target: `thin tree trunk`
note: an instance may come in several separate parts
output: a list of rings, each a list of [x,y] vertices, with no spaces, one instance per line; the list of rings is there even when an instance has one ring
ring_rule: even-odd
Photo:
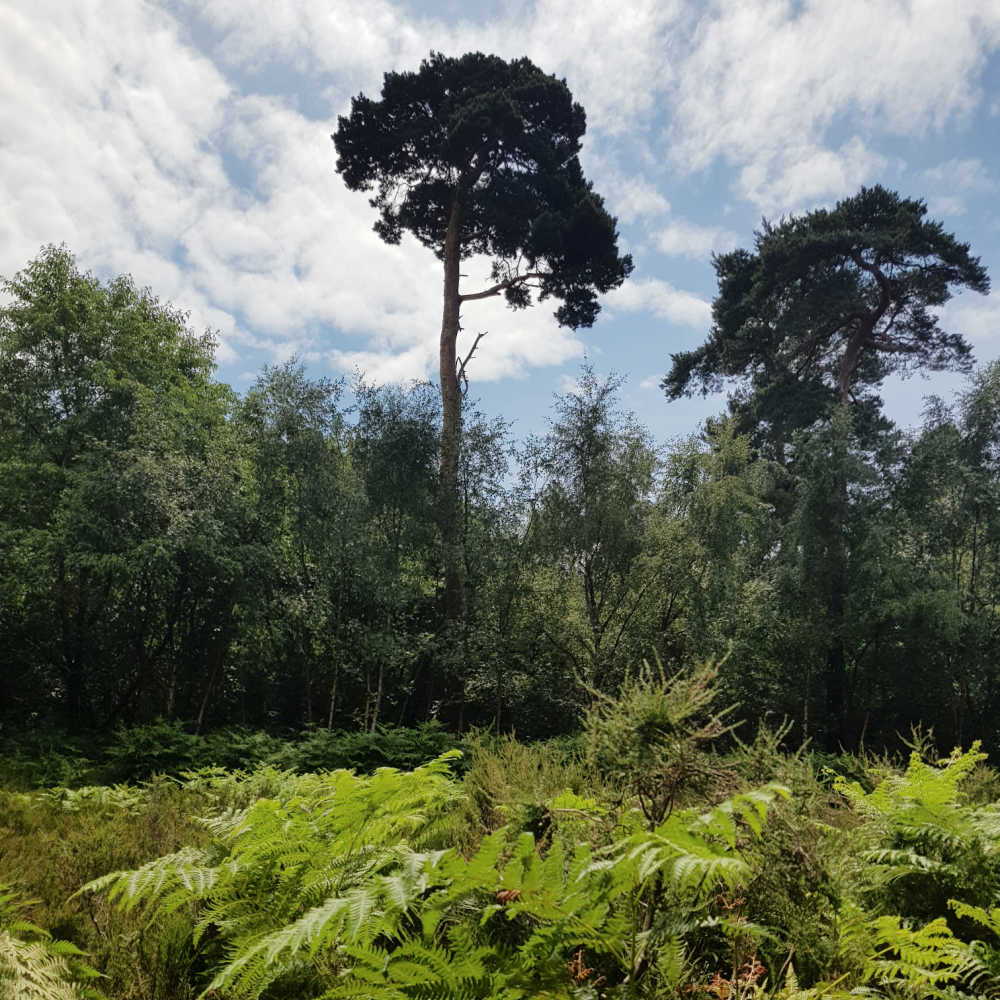
[[[333,722],[337,697],[337,691],[339,675],[339,663],[335,670],[330,692],[328,717],[327,724],[328,729],[333,729]]]
[[[457,340],[460,324],[459,272],[460,262],[460,208],[456,198],[451,208],[444,250],[444,295],[442,325],[440,339],[440,383],[442,402],[442,434],[439,479],[439,509],[444,575],[444,612],[448,624],[462,623],[465,615],[464,574],[464,555],[458,515],[458,468],[462,426],[462,399],[457,370]]]
[[[203,726],[208,704],[215,684],[216,678],[220,665],[221,656],[215,660],[208,679],[200,705],[195,727],[195,733],[200,734]]]
[[[848,745],[847,718],[845,699],[846,673],[846,657],[844,633],[847,580],[847,553],[845,531],[847,496],[847,461],[850,431],[850,415],[847,402],[842,400],[833,418],[831,463],[833,468],[833,483],[828,530],[827,554],[828,566],[828,601],[827,608],[829,635],[826,659],[826,687],[827,749],[832,752]]]
[[[374,733],[376,730],[379,718],[383,691],[384,683],[384,663],[380,661],[378,671],[377,687],[375,694],[371,717],[369,732]]]

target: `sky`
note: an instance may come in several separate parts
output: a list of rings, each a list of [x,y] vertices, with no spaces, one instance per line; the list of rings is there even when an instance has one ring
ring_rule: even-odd
[[[943,324],[968,338],[980,363],[1000,357],[1000,0],[515,0],[485,5],[455,0],[157,0],[0,0],[0,275],[11,277],[48,243],[67,244],[83,267],[104,279],[125,272],[189,314],[192,327],[217,331],[218,377],[244,392],[264,367],[297,356],[312,376],[337,377],[361,368],[373,382],[436,377],[442,282],[441,264],[412,238],[393,248],[379,241],[366,195],[348,191],[335,171],[330,135],[358,92],[377,98],[385,71],[415,70],[432,49],[454,56],[473,50],[529,59],[564,80],[588,112],[582,166],[618,220],[622,248],[635,258],[634,276],[606,298],[596,325],[576,332],[556,326],[550,302],[512,313],[497,299],[466,304],[463,337],[487,331],[469,368],[470,392],[486,413],[510,418],[516,436],[544,430],[554,395],[573,387],[582,361],[628,376],[622,399],[661,441],[688,434],[725,404],[722,396],[668,403],[658,386],[673,353],[700,345],[708,332],[715,279],[711,255],[751,243],[759,222],[830,205],[874,182],[927,202],[931,214],[974,249],[995,279],[992,295],[961,294],[943,309]],[[918,424],[925,395],[950,396],[964,384],[958,376],[887,382],[887,412],[903,425]],[[486,285],[488,261],[472,259],[464,267],[463,292]]]

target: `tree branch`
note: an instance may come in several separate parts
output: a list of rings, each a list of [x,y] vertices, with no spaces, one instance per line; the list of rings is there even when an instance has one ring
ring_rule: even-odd
[[[460,302],[484,299],[498,295],[507,289],[526,282],[532,279],[539,279],[548,276],[543,272],[530,272],[508,278],[480,292],[462,294],[458,297]]]
[[[468,392],[468,380],[466,374],[466,369],[467,365],[471,360],[478,345],[482,338],[486,335],[488,331],[482,331],[477,334],[471,347],[464,359],[460,360],[456,374],[457,379],[461,385],[464,383],[463,396]]]

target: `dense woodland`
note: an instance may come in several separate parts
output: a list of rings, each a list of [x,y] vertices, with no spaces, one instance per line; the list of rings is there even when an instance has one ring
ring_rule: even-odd
[[[378,209],[377,233],[390,244],[411,232],[444,268],[440,382],[387,385],[312,377],[298,361],[266,368],[243,394],[215,378],[214,338],[126,275],[104,281],[82,271],[68,248],[49,246],[2,286],[0,348],[0,1000],[530,1000],[845,1000],[976,1000],[1000,995],[1000,775],[987,763],[1000,744],[1000,361],[977,367],[961,332],[943,328],[939,309],[956,291],[988,292],[990,279],[971,249],[928,217],[925,204],[873,186],[829,208],[762,224],[750,247],[714,257],[718,287],[708,339],[692,352],[664,352],[664,404],[690,392],[729,392],[721,412],[687,437],[660,443],[621,404],[625,376],[584,366],[574,389],[555,399],[546,432],[517,441],[504,417],[480,412],[468,390],[475,343],[458,355],[461,308],[499,294],[515,309],[553,298],[559,323],[584,327],[633,269],[610,216],[576,159],[586,119],[564,84],[528,62],[471,54],[456,60],[433,53],[416,74],[386,74],[381,101],[358,96],[334,136],[342,178]],[[967,387],[954,400],[928,399],[922,428],[898,428],[884,414],[879,391],[889,374],[963,371]],[[459,264],[473,254],[493,257],[492,285],[463,292]]]
[[[686,439],[657,443],[619,404],[620,377],[583,369],[577,390],[555,400],[548,432],[525,442],[513,440],[502,418],[468,410],[460,472],[467,614],[460,628],[444,627],[436,497],[440,415],[436,388],[426,383],[387,387],[312,378],[295,362],[265,370],[242,396],[213,378],[212,339],[189,330],[184,315],[123,277],[104,284],[81,272],[66,249],[47,248],[8,284],[0,346],[0,644],[4,658],[0,707],[6,729],[48,727],[103,731],[156,719],[179,720],[197,732],[234,724],[282,731],[309,726],[370,730],[437,719],[447,728],[492,727],[531,739],[574,730],[594,691],[611,692],[644,657],[671,670],[697,660],[719,660],[722,691],[746,719],[792,720],[796,737],[822,744],[832,735],[824,678],[831,631],[844,637],[844,748],[891,746],[915,721],[933,729],[944,747],[978,738],[996,750],[1000,709],[1000,365],[977,368],[957,401],[929,400],[922,429],[902,431],[880,415],[877,397],[845,430],[831,414],[788,432],[777,451],[775,423],[749,426],[738,404]],[[843,514],[842,622],[831,621],[829,524],[836,435],[842,435],[848,488]]]

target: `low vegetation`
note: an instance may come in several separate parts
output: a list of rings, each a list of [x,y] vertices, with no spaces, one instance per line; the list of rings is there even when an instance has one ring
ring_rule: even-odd
[[[977,745],[940,756],[920,733],[906,762],[871,756],[840,758],[837,773],[820,757],[781,749],[786,733],[762,729],[751,743],[732,738],[731,713],[719,710],[715,669],[706,667],[671,677],[649,668],[629,676],[620,698],[595,700],[580,740],[527,745],[510,738],[474,737],[411,768],[303,771],[261,764],[248,771],[205,767],[131,784],[3,792],[0,804],[0,879],[12,886],[0,893],[0,982],[16,983],[17,998],[105,997],[116,1000],[379,998],[776,998],[975,998],[1000,992],[1000,783]]]

